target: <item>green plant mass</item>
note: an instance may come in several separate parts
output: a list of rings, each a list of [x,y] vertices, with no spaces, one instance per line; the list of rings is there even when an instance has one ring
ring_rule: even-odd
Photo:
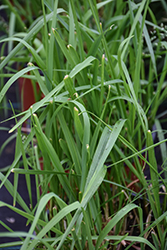
[[[165,131],[162,127],[166,114],[166,109],[162,111],[167,95],[166,81],[167,67],[167,28],[165,23],[167,19],[167,5],[165,1],[133,0],[108,0],[102,1],[54,0],[14,1],[4,0],[2,5],[9,20],[3,23],[6,29],[0,41],[2,45],[0,67],[1,86],[0,101],[5,110],[7,100],[5,96],[11,86],[22,80],[24,86],[21,90],[22,108],[19,112],[13,108],[13,118],[15,118],[15,124],[8,133],[14,132],[16,138],[15,147],[15,157],[13,163],[0,173],[0,188],[6,187],[13,198],[13,205],[0,201],[0,207],[7,207],[26,218],[30,229],[26,232],[13,232],[7,225],[3,225],[9,232],[0,232],[0,237],[19,237],[20,241],[0,244],[0,248],[19,245],[21,250],[42,249],[75,249],[79,250],[90,249],[167,249],[167,153]],[[29,196],[30,206],[26,204],[18,189],[20,175],[25,175],[25,184]],[[32,189],[31,176],[35,177],[36,203],[32,203]],[[25,101],[31,99],[31,95],[35,95],[33,101],[26,106]],[[11,172],[14,174],[14,184],[8,178]],[[26,87],[32,85],[32,94],[26,91]],[[158,148],[161,161],[157,161],[156,148]],[[6,45],[9,53],[2,54]],[[14,207],[17,202],[21,208]],[[155,141],[153,134],[158,135]],[[2,146],[1,152],[7,143]]]

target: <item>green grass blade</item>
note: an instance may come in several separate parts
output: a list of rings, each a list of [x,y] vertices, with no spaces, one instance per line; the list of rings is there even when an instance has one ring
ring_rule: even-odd
[[[82,40],[80,27],[77,19],[77,16],[75,8],[74,1],[72,0],[70,0],[71,8],[73,15],[75,26],[75,27],[77,34],[79,49],[79,53],[81,61],[83,61],[85,55],[84,51],[83,40]]]
[[[79,151],[76,147],[76,145],[72,134],[69,128],[68,127],[66,122],[62,111],[60,111],[57,116],[58,116],[59,121],[65,137],[68,147],[69,150],[74,163],[74,167],[76,172],[76,174],[81,174],[81,156]]]
[[[167,169],[167,164],[166,160],[167,156],[166,154],[167,150],[167,147],[165,143],[161,144],[160,143],[161,154],[163,165],[164,170]],[[162,127],[159,120],[157,118],[155,121],[155,125],[157,130],[159,141],[163,141],[165,138],[164,134],[162,130]],[[166,179],[167,177],[167,173],[165,170],[164,173]]]
[[[101,164],[100,169],[95,170],[95,171],[89,182],[86,187],[82,198],[81,203],[82,207],[86,208],[85,207],[88,203],[89,201],[92,197],[95,192],[102,182],[105,176],[106,172],[106,168],[102,165]]]
[[[50,37],[50,41],[48,51],[48,62],[47,66],[48,64],[47,70],[49,79],[53,80],[53,76],[54,60],[54,50],[55,52],[54,46],[55,44],[55,40],[53,32],[50,31],[51,35]],[[52,23],[51,25],[55,30],[56,26],[57,12],[58,0],[56,0],[54,4],[54,9]],[[49,90],[53,89],[52,88],[52,86],[50,86]],[[48,41],[45,42],[48,43]]]
[[[1,102],[5,95],[7,91],[14,82],[26,73],[31,71],[35,69],[38,69],[38,67],[34,66],[30,66],[32,67],[28,67],[18,72],[9,79],[2,89],[0,93],[0,102]]]
[[[31,112],[30,109],[26,111],[24,117],[20,119],[18,123],[9,131],[10,133],[14,131],[17,128],[26,120],[30,117],[32,113],[35,113],[38,109],[42,107],[49,101],[51,97],[61,90],[64,86],[64,81],[62,81],[62,82],[51,91],[50,91],[48,95],[46,96],[40,101],[36,103],[31,107]],[[85,68],[91,65],[91,62],[96,59],[95,58],[91,56],[90,56],[81,63],[75,66],[70,73],[69,76],[72,78],[80,72]],[[7,88],[5,84],[4,89],[3,93],[2,91],[3,96],[0,95],[0,102],[2,98],[3,97],[7,90],[10,85]],[[17,77],[14,76],[13,79],[14,80],[18,79],[21,74],[19,75],[17,75]],[[32,67],[31,69],[38,69],[33,66]],[[24,72],[25,68],[22,72],[26,73],[28,70]],[[10,82],[11,78],[10,80],[9,80],[11,85],[13,81],[11,81]]]
[[[16,200],[21,207],[28,213],[31,214],[31,211],[30,210],[22,198],[17,191],[16,196]],[[8,191],[11,195],[13,198],[14,196],[14,188],[10,181],[8,179],[6,180],[5,181],[4,185]],[[4,176],[1,172],[0,174],[0,180],[2,181],[4,180]]]
[[[13,38],[3,39],[1,42],[9,41],[7,40],[17,41],[21,43],[27,48],[34,58],[39,67],[42,67],[40,68],[45,69],[46,65],[45,64],[38,54],[37,53],[34,48],[25,41],[23,40],[25,39],[23,39],[12,37]]]
[[[156,173],[158,170],[157,163],[155,155],[154,148],[150,148],[152,149],[148,150],[148,155],[149,161],[153,168],[154,169],[150,168],[150,172],[152,185],[152,189],[154,196],[156,207],[157,212],[157,216],[160,216],[161,214],[160,202],[159,191],[159,179]],[[152,134],[150,130],[149,130],[147,134],[147,145],[148,147],[152,145],[153,145],[153,143]],[[155,214],[154,216],[156,216]]]
[[[77,133],[82,144],[83,138],[83,131],[84,133],[83,128],[81,121],[79,117],[79,111],[75,106],[74,109],[74,121]]]
[[[35,124],[36,135],[38,140],[39,146],[43,153],[44,154],[46,153],[49,157],[51,161],[53,164],[55,170],[57,171],[64,172],[64,168],[62,166],[57,154],[52,145],[49,141],[46,136],[43,132],[40,125],[39,121],[36,115],[34,114],[33,116]],[[61,183],[65,190],[68,195],[68,197],[72,197],[73,200],[75,200],[75,195],[71,188],[69,183],[66,177],[67,176],[59,175],[58,174],[58,178],[59,178]],[[48,163],[49,165],[49,162]]]
[[[107,0],[96,4],[97,9],[99,9],[111,2],[114,0]],[[92,11],[89,9],[84,15],[83,19],[84,23],[92,16]]]
[[[88,238],[88,245],[90,250],[94,250],[94,246],[93,245],[91,231],[89,218],[87,214],[83,208],[82,210],[83,216],[85,223],[84,222],[85,230],[85,238]]]
[[[87,204],[94,194],[98,188],[99,186],[102,182],[106,173],[106,168],[103,166],[101,166],[101,168],[97,170],[93,176],[92,177],[89,184],[88,185],[87,189],[86,189],[83,197],[81,202],[81,206],[84,208],[86,208]],[[82,220],[81,220],[83,216],[81,213],[83,211],[80,209],[78,209],[73,217],[73,218],[62,238],[57,248],[57,249],[61,249],[62,246],[67,236],[71,230],[77,220],[77,226],[76,231],[77,233],[79,229],[81,224],[80,224]],[[78,224],[79,221],[79,226]],[[79,216],[81,215],[81,217]]]
[[[81,178],[81,183],[80,190],[82,194],[84,189],[84,188],[88,171],[87,162],[89,152],[88,147],[89,149],[90,139],[90,120],[84,106],[80,103],[76,101],[72,101],[75,105],[76,106],[81,110],[81,114],[80,115],[82,114],[83,120],[83,133],[82,131],[83,136],[82,145],[81,162],[82,173]]]
[[[135,30],[136,26],[139,21],[141,14],[147,2],[147,0],[143,0],[139,6],[139,8],[133,21],[133,22],[129,35],[130,38],[132,36]],[[129,39],[127,43],[126,43],[124,48],[122,52],[122,59],[124,59],[128,46],[128,45],[130,41]]]
[[[133,209],[137,208],[138,206],[134,204],[129,204],[127,205],[123,208],[112,218],[101,232],[97,240],[96,246],[95,249],[99,249],[100,246],[102,242],[107,235],[116,224],[117,223],[126,215],[129,214],[127,213]]]
[[[28,32],[24,39],[24,41],[28,42],[34,35],[38,33],[43,26],[44,24],[44,20],[42,17],[39,22]],[[1,62],[0,66],[0,70],[10,61],[13,56],[15,56],[23,46],[21,43],[17,45],[5,59]],[[53,15],[53,12],[49,14],[46,17],[46,22],[47,22],[52,19]],[[62,9],[58,9],[57,12],[57,14],[64,12],[64,10]]]
[[[33,72],[39,85],[41,91],[44,95],[45,97],[49,92],[43,80],[43,79],[39,73],[39,71],[37,70],[33,70]]]
[[[107,128],[104,129],[94,156],[90,169],[88,175],[86,185],[87,186],[95,171],[97,169],[102,166],[105,162],[117,139],[124,125],[125,121],[126,120],[121,120],[116,123],[111,131]]]
[[[33,249],[35,246],[39,241],[39,240],[43,238],[46,233],[50,230],[61,220],[73,211],[79,209],[81,205],[80,204],[79,202],[75,202],[61,209],[61,211],[49,221],[43,229],[39,232],[38,236],[38,240],[34,240],[29,246],[27,249],[28,250]],[[37,211],[36,215],[34,219],[34,220],[36,224],[39,216],[38,211],[38,210]],[[40,204],[38,205],[43,205],[43,204],[44,201]],[[25,248],[26,245],[23,244],[24,248]],[[45,207],[43,206],[42,206],[43,208]],[[31,230],[32,232],[32,229]]]

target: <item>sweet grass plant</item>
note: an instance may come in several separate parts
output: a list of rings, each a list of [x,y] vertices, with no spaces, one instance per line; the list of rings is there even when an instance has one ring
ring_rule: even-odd
[[[0,247],[21,245],[21,249],[45,248],[50,249],[117,249],[121,246],[128,249],[134,244],[142,249],[148,246],[152,249],[167,249],[167,240],[166,181],[167,177],[166,166],[166,140],[161,128],[161,124],[156,115],[159,107],[165,99],[167,90],[165,81],[167,60],[166,56],[166,43],[160,34],[166,35],[166,29],[157,22],[155,15],[151,8],[151,1],[137,1],[107,0],[98,3],[94,0],[84,1],[47,1],[41,0],[38,6],[41,10],[41,16],[37,16],[35,20],[31,17],[31,24],[29,28],[16,33],[13,26],[12,35],[0,41],[13,46],[8,55],[4,57],[0,64],[1,78],[10,77],[2,88],[0,94],[0,101],[3,101],[6,93],[12,84],[20,78],[28,78],[38,83],[44,98],[32,105],[28,110],[18,113],[13,112],[16,124],[9,132],[16,132],[16,140],[15,159],[5,174],[0,172],[1,186],[5,186],[13,197],[13,206],[0,201],[0,206],[6,206],[26,218],[30,228],[28,232],[12,232],[7,226],[3,225],[9,232],[0,233],[0,237],[19,237],[20,241],[0,245]],[[17,191],[19,174],[25,174],[30,206],[27,205]],[[7,66],[12,67],[12,62],[24,63],[28,64],[15,73],[2,73]],[[37,203],[32,204],[31,180],[30,175],[35,175]],[[163,163],[159,174],[154,148],[160,146]],[[155,144],[152,138],[152,128],[155,123],[159,136],[159,141]],[[28,120],[30,132],[23,134],[22,126]],[[9,183],[8,176],[12,171],[14,175],[14,184]],[[9,6],[9,1],[4,1],[10,8],[11,12],[18,19],[13,7]],[[149,167],[150,181],[145,175],[145,167]],[[16,202],[23,208],[21,210],[15,207]],[[153,30],[157,37],[152,39],[151,34]],[[162,61],[161,68],[158,67],[159,57]],[[165,11],[166,6],[165,1],[161,1]],[[134,223],[128,224],[132,215]],[[38,1],[30,4],[35,5]]]

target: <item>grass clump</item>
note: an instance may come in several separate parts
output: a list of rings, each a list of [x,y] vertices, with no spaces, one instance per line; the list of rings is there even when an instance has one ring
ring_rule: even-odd
[[[167,245],[166,236],[166,148],[165,139],[157,113],[166,96],[166,44],[161,34],[166,34],[166,29],[159,24],[152,9],[151,1],[113,1],[109,0],[100,2],[90,0],[86,2],[72,1],[42,1],[38,5],[40,16],[26,21],[31,23],[24,33],[13,30],[12,36],[4,38],[1,42],[14,45],[9,53],[2,61],[0,65],[0,71],[15,61],[23,67],[15,73],[10,74],[10,79],[2,88],[0,94],[1,102],[9,88],[18,78],[31,79],[32,83],[38,83],[43,98],[36,101],[29,109],[14,116],[16,121],[15,125],[9,132],[17,131],[15,159],[5,175],[1,172],[1,188],[4,184],[13,197],[13,203],[18,202],[23,211],[1,201],[1,206],[6,206],[27,218],[30,228],[28,232],[16,232],[20,239],[21,249],[47,248],[52,249],[127,249],[134,246],[143,249],[165,249]],[[25,174],[27,187],[31,206],[29,208],[17,191],[19,174]],[[32,204],[32,195],[30,174],[35,176],[37,205]],[[154,150],[155,146],[159,146],[162,154],[161,174],[159,171]],[[155,145],[152,139],[152,128],[155,123],[159,134],[159,140]],[[28,118],[30,132],[23,137],[22,127]],[[11,171],[15,173],[15,181],[13,186],[7,179]],[[5,1],[12,14],[18,18],[7,0]],[[14,232],[0,234],[1,238],[8,235],[15,236]],[[145,177],[145,169],[149,169],[150,179]],[[162,0],[163,7],[165,12],[165,4]],[[2,77],[9,75],[5,72]],[[159,66],[159,57],[162,62]],[[23,66],[26,60],[27,65]]]

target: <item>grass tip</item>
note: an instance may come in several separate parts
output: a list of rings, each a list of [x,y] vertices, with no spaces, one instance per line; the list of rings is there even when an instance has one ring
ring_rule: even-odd
[[[78,112],[78,110],[75,106],[74,109],[74,110]]]
[[[69,76],[70,75],[65,75],[64,80],[68,78]]]
[[[68,43],[67,47],[69,50],[71,46],[72,48],[72,46],[73,45],[69,44]]]
[[[75,174],[75,172],[72,168],[71,170],[72,174]]]
[[[110,26],[110,30],[113,28],[114,24]]]
[[[12,174],[14,172],[14,168],[12,168],[11,170]]]
[[[78,97],[79,96],[77,92],[72,95],[75,96],[77,99]]]
[[[34,66],[33,63],[29,62],[28,64],[27,62],[27,66]]]

